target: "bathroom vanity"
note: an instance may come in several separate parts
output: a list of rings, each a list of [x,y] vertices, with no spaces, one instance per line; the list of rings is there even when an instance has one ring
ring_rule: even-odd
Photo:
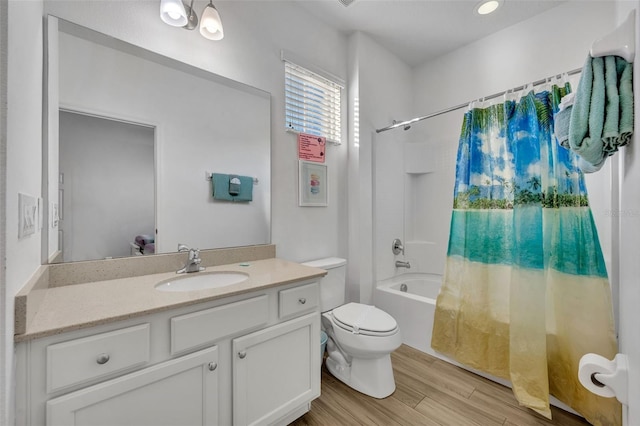
[[[273,258],[207,268],[207,272],[235,271],[247,274],[248,280],[216,289],[179,292],[160,292],[154,286],[174,276],[174,272],[108,280],[38,290],[39,308],[27,324],[25,333],[16,335],[17,359],[17,425],[75,425],[98,424],[121,425],[216,425],[287,424],[309,410],[311,401],[320,395],[320,342],[319,281],[325,271]]]

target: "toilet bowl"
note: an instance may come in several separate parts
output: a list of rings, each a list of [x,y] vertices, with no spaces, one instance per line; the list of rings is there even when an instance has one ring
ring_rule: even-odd
[[[401,336],[396,322],[390,315],[373,306],[356,303],[349,303],[333,310],[322,314],[322,325],[329,338],[327,346],[328,356],[326,363],[327,369],[336,377],[357,391],[376,398],[384,398],[392,394],[395,390],[395,381],[393,375],[390,353],[399,347],[401,343]],[[374,317],[379,317],[385,320],[382,324],[376,322]]]
[[[384,398],[396,391],[390,353],[399,347],[402,341],[397,323],[391,315],[373,306],[357,303],[344,304],[346,284],[345,276],[346,260],[337,258],[329,258],[305,263],[304,265],[326,269],[328,273],[320,282],[321,306],[322,313],[321,324],[328,337],[326,346],[328,355],[325,364],[330,373],[349,386],[362,393],[377,398]]]

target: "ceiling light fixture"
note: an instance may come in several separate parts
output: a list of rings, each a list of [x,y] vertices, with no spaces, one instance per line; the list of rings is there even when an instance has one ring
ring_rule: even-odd
[[[202,16],[200,27],[200,32],[202,36],[208,39],[213,40],[221,40],[224,36],[223,29],[220,16],[217,10],[210,0],[210,2],[203,11]]]
[[[161,19],[168,25],[181,27],[187,24],[187,17],[186,13],[185,8],[181,0],[161,0],[160,15]]]
[[[161,0],[160,11],[161,19],[167,24],[172,26],[181,27],[188,30],[194,30],[198,25],[198,17],[193,8],[193,0],[191,0],[190,6],[183,5],[182,0]],[[204,37],[210,40],[221,40],[224,36],[223,28],[220,16],[211,0],[202,13],[200,23],[200,34]]]
[[[484,0],[478,4],[475,8],[475,12],[480,15],[486,15],[491,13],[497,10],[502,4],[502,0]]]

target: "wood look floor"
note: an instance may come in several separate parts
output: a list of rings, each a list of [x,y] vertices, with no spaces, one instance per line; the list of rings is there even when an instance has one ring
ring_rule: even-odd
[[[360,425],[490,426],[563,425],[567,426],[590,425],[584,419],[554,407],[551,421],[519,405],[510,389],[407,346],[403,345],[391,355],[397,390],[390,396],[381,400],[369,397],[351,389],[335,378],[323,366],[322,377],[322,395],[311,404],[311,411],[295,421],[292,426],[317,425],[327,426]]]

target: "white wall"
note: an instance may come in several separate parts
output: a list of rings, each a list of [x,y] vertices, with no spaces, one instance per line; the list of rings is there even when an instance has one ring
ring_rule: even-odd
[[[63,258],[64,262],[127,256],[131,255],[131,244],[137,235],[144,234],[153,235],[155,222],[154,193],[154,129],[142,126],[67,112],[60,112],[60,172],[65,177],[61,186],[63,190],[62,217],[59,225],[63,232]]]
[[[403,208],[402,201],[404,194],[401,169],[396,164],[402,157],[402,135],[376,134],[375,129],[383,123],[390,123],[392,119],[404,119],[408,117],[410,104],[406,101],[411,97],[411,70],[407,65],[363,33],[355,33],[350,39],[351,78],[357,80],[358,92],[351,95],[358,98],[358,119],[359,147],[351,146],[349,191],[350,197],[350,232],[351,238],[349,247],[348,292],[350,298],[355,298],[364,303],[372,303],[372,289],[378,275],[391,276],[395,268],[391,245],[393,239],[403,237]]]
[[[1,206],[6,202],[6,165],[7,131],[6,127],[7,121],[7,57],[8,13],[7,2],[0,2],[0,190]],[[9,392],[11,380],[9,376],[11,371],[7,364],[7,360],[10,355],[8,350],[11,333],[7,328],[8,318],[3,314],[0,318],[0,423],[7,423],[9,418],[9,404],[10,396]],[[4,260],[0,261],[0,306],[6,306],[7,296],[6,271],[4,262],[6,251],[6,210],[0,207],[0,259]]]
[[[14,296],[37,268],[40,263],[40,231],[18,241],[18,193],[22,192],[39,197],[41,188],[41,165],[40,160],[42,132],[42,2],[38,1],[9,1],[7,21],[8,28],[7,75],[7,86],[6,173],[6,196],[4,202],[6,213],[6,255],[4,267],[6,268],[5,299],[2,311],[3,349],[4,364],[0,366],[5,380],[1,381],[3,400],[0,420],[0,424],[13,424],[13,387],[14,377],[13,364]]]
[[[5,60],[8,64],[7,118],[6,263],[5,301],[1,323],[3,351],[0,377],[9,376],[2,383],[1,396],[6,397],[13,393],[13,298],[40,264],[41,251],[40,232],[18,242],[17,235],[17,193],[22,192],[38,196],[41,190],[43,11],[91,28],[187,63],[258,88],[271,93],[272,221],[272,243],[276,244],[278,257],[299,261],[335,255],[346,257],[347,249],[346,163],[347,159],[347,125],[343,131],[345,142],[342,146],[329,146],[327,156],[330,191],[329,208],[300,208],[297,199],[297,179],[298,167],[295,135],[284,131],[284,81],[280,50],[285,49],[329,72],[346,80],[346,59],[347,37],[336,30],[312,18],[294,3],[285,1],[215,1],[225,27],[225,38],[219,42],[210,42],[197,33],[168,26],[159,19],[159,0],[118,1],[77,1],[55,0],[39,1],[9,0],[7,22],[8,28],[8,53]],[[12,424],[13,401],[3,403],[0,424]],[[195,2],[195,9],[201,11],[207,2],[200,0]],[[343,108],[347,105],[345,92]]]

